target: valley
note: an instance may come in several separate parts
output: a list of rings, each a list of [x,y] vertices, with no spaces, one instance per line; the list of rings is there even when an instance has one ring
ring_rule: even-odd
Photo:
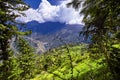
[[[38,23],[33,21],[34,22],[30,22],[24,26],[31,26],[27,28],[29,29],[27,30],[32,30],[33,33],[28,37],[28,39],[32,46],[34,46],[35,43],[36,45],[35,47],[36,49],[40,48],[41,45],[42,49],[43,47],[45,48],[41,51],[41,50],[38,51],[42,52],[46,51],[47,50],[52,49],[56,47],[58,47],[65,44],[73,44],[82,43],[86,43],[88,42],[84,40],[83,36],[79,36],[80,30],[82,29],[82,25],[69,25],[58,23],[56,24],[60,24],[58,25],[55,24],[57,23],[50,22],[49,22],[42,24]],[[37,45],[36,43],[38,42],[40,45]],[[52,24],[53,26],[50,25]]]

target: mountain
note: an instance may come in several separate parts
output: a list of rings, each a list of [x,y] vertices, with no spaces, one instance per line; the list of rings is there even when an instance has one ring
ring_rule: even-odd
[[[27,28],[27,30],[32,30],[33,33],[29,36],[29,40],[32,39],[31,43],[35,46],[38,51],[37,47],[39,43],[39,45],[43,45],[42,46],[42,51],[43,49],[42,53],[43,52],[49,49],[60,46],[64,44],[69,44],[74,43],[83,42],[83,37],[81,36],[80,38],[79,33],[81,30],[83,25],[70,25],[62,23],[57,22],[53,22],[39,23],[35,21],[31,21],[33,22],[30,22],[23,26]],[[38,47],[40,50],[40,46]],[[37,44],[37,45],[36,47],[35,44]],[[44,45],[45,48],[43,48]]]
[[[30,41],[29,42],[32,46],[33,47],[35,48],[37,54],[38,54],[46,52],[46,47],[45,49],[44,43],[39,40],[34,39],[30,37],[24,37],[28,40],[26,41]]]
[[[52,22],[38,23],[37,21],[34,21],[26,23],[23,27],[24,27],[28,30],[32,30],[33,33],[38,33],[44,35],[54,33],[62,29],[66,26],[65,23],[53,22]]]

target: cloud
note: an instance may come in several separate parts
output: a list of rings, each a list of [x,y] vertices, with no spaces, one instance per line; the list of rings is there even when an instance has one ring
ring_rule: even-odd
[[[81,10],[77,11],[71,7],[69,9],[66,5],[67,3],[71,1],[72,0],[69,0],[65,1],[67,0],[60,1],[62,2],[58,5],[52,5],[46,0],[42,0],[42,1],[39,6],[38,9],[35,9],[31,8],[26,11],[22,12],[26,14],[26,16],[22,16],[21,14],[21,17],[16,18],[17,21],[24,22],[26,23],[32,21],[38,21],[39,23],[43,23],[48,21],[55,22],[60,22],[68,24],[82,24],[81,22],[83,18],[83,16],[81,16],[80,17],[79,12]]]

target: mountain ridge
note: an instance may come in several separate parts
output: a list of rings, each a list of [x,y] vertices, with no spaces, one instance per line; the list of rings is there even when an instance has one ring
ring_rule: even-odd
[[[32,46],[35,46],[36,50],[40,52],[45,52],[47,50],[57,47],[61,46],[61,45],[73,43],[73,44],[76,43],[83,42],[83,37],[81,36],[79,36],[79,32],[80,32],[83,26],[84,25],[72,25],[56,22],[58,23],[54,22],[40,23],[39,23],[35,21],[33,21],[28,23],[24,26],[28,28],[28,30],[32,30],[33,33],[29,36],[29,42],[31,37],[32,41],[30,42]],[[37,41],[38,43],[38,44],[42,46],[43,51],[39,50],[40,48],[41,47],[37,45]],[[33,44],[35,44],[39,47],[37,47]]]

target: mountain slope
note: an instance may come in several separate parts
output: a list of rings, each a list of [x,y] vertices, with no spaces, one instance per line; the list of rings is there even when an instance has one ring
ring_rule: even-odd
[[[32,30],[33,32],[31,36],[28,36],[35,40],[37,40],[43,43],[44,43],[44,45],[47,50],[52,48],[57,47],[64,44],[69,44],[74,43],[83,42],[83,37],[81,37],[80,38],[79,33],[82,27],[82,25],[67,25],[62,23],[56,22],[58,23],[53,22],[49,22],[45,23],[44,24],[33,21],[34,22],[30,22],[25,25],[27,28],[28,26],[28,30]]]
[[[46,49],[43,42],[40,41],[29,37],[26,37],[27,41],[29,41],[29,42],[35,50],[37,54],[46,52]]]
[[[44,54],[41,54],[39,58],[38,57],[38,61],[40,64],[36,66],[41,66],[38,71],[39,74],[33,79],[30,80],[110,80],[110,74],[107,72],[106,65],[103,61],[104,60],[103,56],[100,56],[96,54],[93,54],[93,55],[86,52],[88,51],[84,50],[83,50],[85,46],[83,45],[76,45],[78,46],[72,45],[66,45],[68,46],[63,46],[49,51]]]

